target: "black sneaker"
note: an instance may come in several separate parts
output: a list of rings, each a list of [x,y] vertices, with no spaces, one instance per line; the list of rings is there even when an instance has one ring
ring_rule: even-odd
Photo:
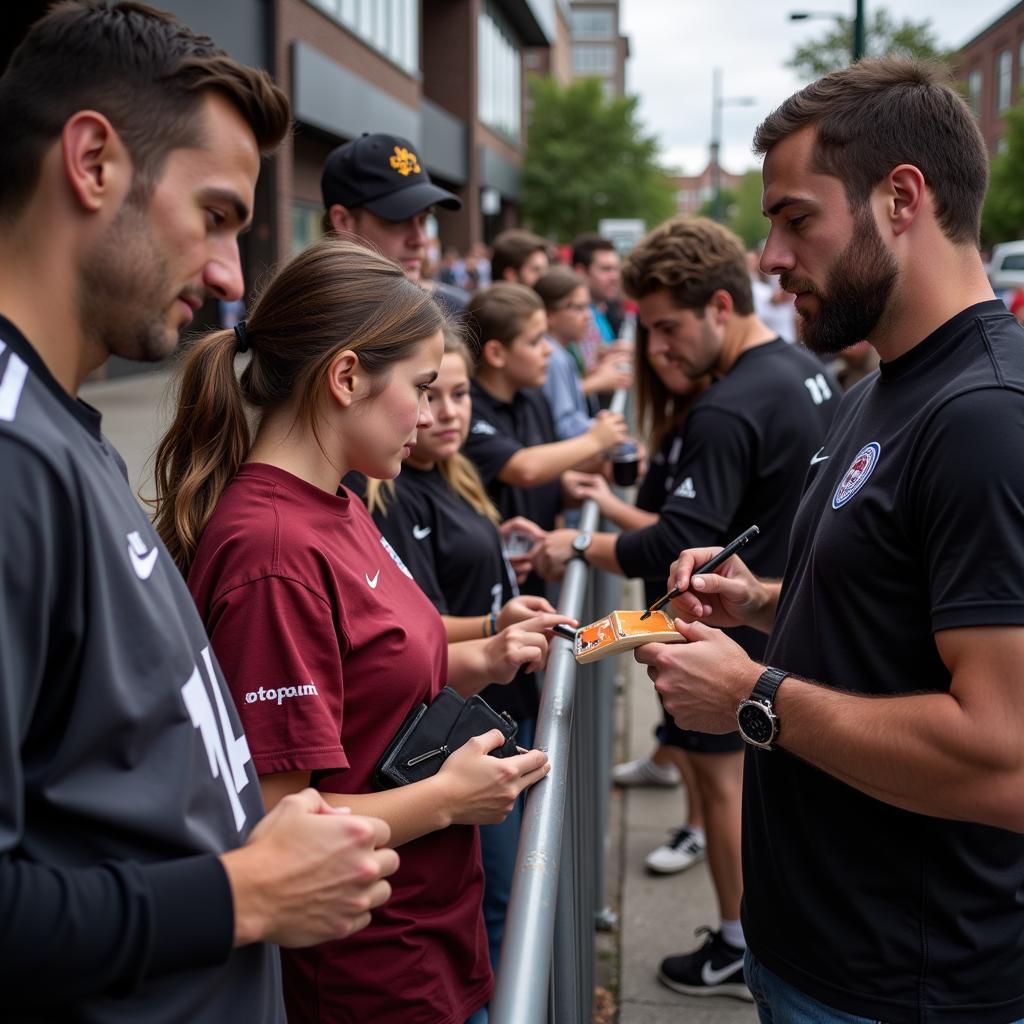
[[[744,980],[743,969],[744,951],[727,943],[718,932],[702,926],[695,931],[697,935],[706,934],[707,938],[702,946],[689,954],[668,957],[663,960],[659,969],[658,978],[664,985],[676,991],[694,996],[721,995],[752,1001],[752,996]]]

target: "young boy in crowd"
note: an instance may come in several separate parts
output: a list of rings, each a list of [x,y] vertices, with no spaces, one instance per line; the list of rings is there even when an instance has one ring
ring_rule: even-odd
[[[475,463],[504,521],[518,516],[530,521],[542,530],[551,529],[562,506],[561,473],[599,455],[627,437],[627,427],[622,415],[600,412],[585,432],[567,440],[557,441],[551,410],[540,389],[545,381],[552,348],[546,336],[547,320],[541,299],[530,289],[519,284],[498,283],[474,296],[467,309],[469,329],[476,332],[480,347],[479,363],[475,379],[471,383],[473,417],[464,453]],[[541,592],[526,586],[524,592]]]
[[[532,287],[538,278],[549,269],[548,245],[545,239],[538,235],[522,229],[511,229],[499,234],[493,241],[491,263],[492,279],[496,282],[505,281]]]

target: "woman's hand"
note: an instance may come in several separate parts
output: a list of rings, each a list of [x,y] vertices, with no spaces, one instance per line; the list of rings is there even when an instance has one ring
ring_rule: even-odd
[[[438,783],[446,788],[451,824],[493,824],[502,822],[511,811],[520,792],[541,779],[551,770],[545,752],[534,750],[507,758],[492,757],[489,752],[500,747],[506,738],[496,729],[473,738],[449,756],[436,776]]]
[[[543,597],[528,595],[521,595],[508,600],[497,615],[497,632],[501,632],[510,626],[530,618],[540,613],[555,613],[556,609]]]
[[[555,612],[538,614],[510,626],[498,633],[487,641],[487,659],[488,681],[498,683],[508,683],[514,678],[519,670],[536,671],[544,667],[548,652],[548,634],[544,632],[560,622],[576,626],[574,619]]]
[[[520,516],[516,516],[504,521],[499,527],[499,532],[506,543],[513,534],[519,534],[530,541],[531,547],[526,551],[517,553],[514,549],[508,555],[509,563],[516,577],[516,581],[521,584],[530,574],[534,568],[530,552],[546,535],[546,531],[530,520]]]

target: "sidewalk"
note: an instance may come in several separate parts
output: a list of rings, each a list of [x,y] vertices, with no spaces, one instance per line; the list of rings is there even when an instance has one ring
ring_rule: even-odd
[[[662,986],[655,976],[662,957],[689,950],[700,944],[693,933],[699,925],[717,925],[717,913],[706,860],[677,876],[651,876],[644,871],[644,855],[665,840],[667,832],[682,823],[683,803],[681,789],[639,788],[612,792],[612,852],[608,883],[619,919],[618,944],[618,1024],[754,1024],[758,1018],[752,1004],[725,997],[687,997]],[[620,698],[617,760],[631,759],[651,750],[653,726],[661,717],[653,687],[643,669],[629,657],[623,659],[624,688]]]
[[[170,423],[171,413],[168,389],[173,374],[166,368],[151,372],[84,384],[81,390],[81,398],[98,409],[103,417],[102,430],[127,463],[129,481],[133,494],[154,497],[152,457],[162,434]]]

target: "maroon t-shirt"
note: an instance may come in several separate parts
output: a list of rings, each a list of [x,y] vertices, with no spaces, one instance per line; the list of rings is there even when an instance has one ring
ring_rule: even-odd
[[[347,492],[333,496],[275,467],[246,463],[225,492],[203,536],[188,581],[239,710],[258,774],[311,770],[317,789],[342,793],[371,792],[373,767],[413,706],[436,696],[447,678],[447,637],[440,617],[382,537],[362,504]],[[374,912],[371,925],[351,938],[304,950],[282,950],[286,1000],[290,1023],[314,1021],[330,1024],[460,1024],[488,1000],[492,982],[481,908],[483,882],[476,827],[453,826],[402,845],[390,902]]]

